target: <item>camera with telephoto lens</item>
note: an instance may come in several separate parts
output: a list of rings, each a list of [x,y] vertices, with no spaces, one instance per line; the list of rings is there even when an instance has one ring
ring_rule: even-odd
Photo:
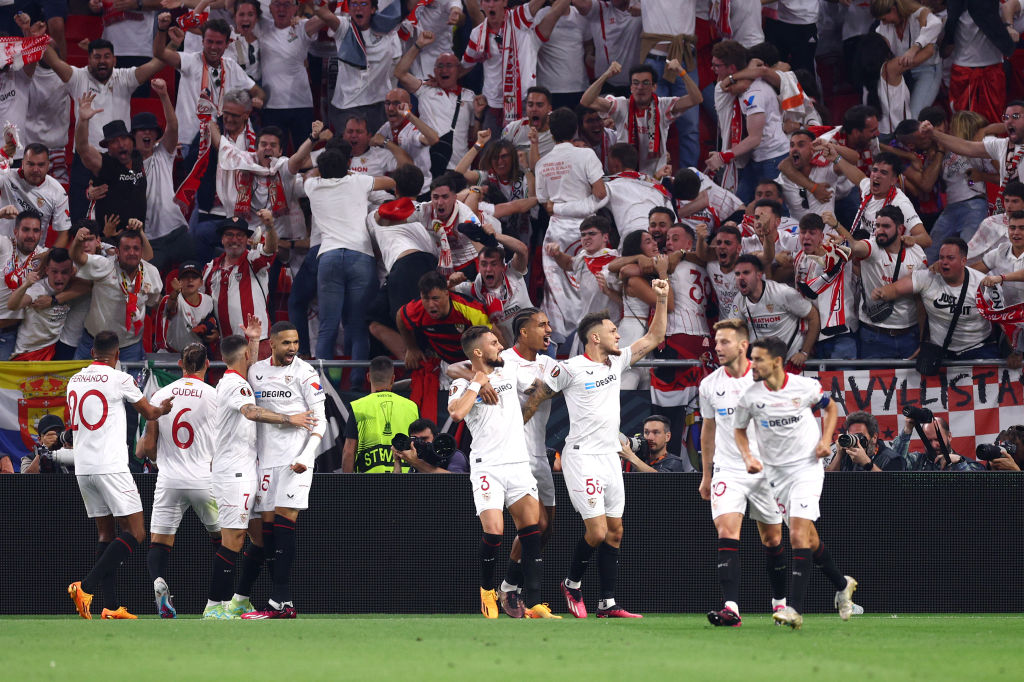
[[[976,451],[977,460],[990,461],[1004,456],[1001,450],[1005,450],[1007,454],[1011,456],[1015,455],[1017,449],[1015,444],[1005,441],[999,441],[994,444],[982,444],[977,446]]]
[[[428,442],[418,437],[411,437],[403,433],[398,433],[393,438],[391,444],[396,450],[407,451],[414,447],[419,458],[430,465],[441,468],[447,468],[457,448],[454,438],[446,433],[437,434],[433,442]]]
[[[56,442],[54,443],[53,450],[64,448],[73,448],[73,430],[65,430],[59,434]]]
[[[649,448],[648,441],[644,438],[642,434],[635,434],[632,436],[627,436],[626,439],[631,450],[642,460],[646,462]]]
[[[854,434],[844,433],[839,436],[837,440],[838,447],[849,448],[855,447],[858,443],[866,452],[868,448],[868,438],[863,434]]]
[[[912,420],[918,424],[923,425],[930,423],[933,420],[934,416],[932,411],[926,408],[908,405],[903,407],[902,412],[903,416]]]

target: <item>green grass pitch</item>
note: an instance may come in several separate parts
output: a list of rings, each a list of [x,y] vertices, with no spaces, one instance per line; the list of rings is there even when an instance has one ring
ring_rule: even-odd
[[[203,621],[187,616],[171,622],[145,616],[138,621],[83,621],[75,617],[0,617],[0,647],[4,680],[161,680],[393,680],[503,680],[520,679],[623,680],[675,680],[680,672],[711,680],[812,679],[913,680],[979,680],[1016,678],[1024,662],[1024,615],[864,615],[843,624],[836,615],[809,615],[801,631],[773,626],[768,615],[747,614],[741,628],[712,628],[702,615],[652,615],[638,621],[575,620],[547,621],[486,620],[478,616],[302,616],[296,621]]]

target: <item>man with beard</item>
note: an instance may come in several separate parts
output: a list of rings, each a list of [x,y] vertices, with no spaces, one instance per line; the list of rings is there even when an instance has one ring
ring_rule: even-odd
[[[75,133],[76,148],[83,165],[94,175],[94,186],[107,185],[106,195],[97,200],[94,209],[97,222],[104,222],[114,217],[119,218],[120,224],[125,226],[132,218],[146,224],[147,214],[147,181],[141,154],[135,148],[134,141],[122,119],[103,125],[103,138],[98,145],[109,151],[102,153],[89,142],[89,121],[98,111],[91,105],[97,96],[89,91],[80,98]]]
[[[600,589],[597,618],[639,618],[614,601],[619,549],[622,539],[625,496],[620,459],[620,390],[622,373],[656,348],[665,338],[669,283],[656,278],[651,285],[657,299],[654,314],[647,333],[624,350],[620,350],[618,329],[605,313],[588,314],[578,324],[577,334],[585,349],[584,354],[556,364],[535,387],[523,410],[525,421],[529,422],[541,404],[558,392],[564,392],[570,419],[570,428],[563,451],[562,464],[567,489],[574,508],[583,518],[586,530],[575,547],[567,577],[560,585],[570,612],[578,619],[587,615],[580,584],[596,549]]]
[[[419,110],[424,122],[439,135],[439,141],[430,147],[430,175],[440,175],[446,169],[454,169],[469,147],[470,142],[476,135],[477,123],[474,113],[474,94],[471,89],[463,88],[458,84],[459,63],[455,55],[447,51],[440,53],[434,62],[431,81],[424,81],[410,73],[414,59],[422,58],[422,51],[429,46],[437,44],[434,33],[422,30],[396,66],[394,72],[400,86],[417,97]]]
[[[465,420],[473,437],[470,478],[472,482],[476,509],[483,531],[479,551],[481,574],[480,596],[482,613],[488,620],[499,617],[494,574],[496,555],[504,534],[503,509],[507,507],[514,520],[522,548],[522,559],[525,588],[525,603],[528,607],[522,615],[531,618],[557,618],[541,600],[542,581],[540,508],[537,484],[530,470],[530,457],[518,389],[520,368],[514,364],[505,367],[500,341],[487,327],[473,326],[461,335],[462,350],[470,360],[473,380],[457,379],[452,383],[448,404],[449,415],[456,421]],[[490,404],[478,398],[485,385],[491,388],[497,397],[496,403]]]
[[[344,128],[343,141],[351,146],[351,154],[349,172],[379,177],[394,170],[399,166],[407,164],[416,165],[403,148],[392,140],[379,134],[369,135],[368,120],[354,114],[348,118]],[[325,151],[334,145],[328,144]]]
[[[160,59],[155,58],[140,66],[128,68],[116,68],[117,61],[112,43],[104,39],[90,41],[88,48],[88,63],[86,67],[73,67],[62,59],[53,45],[49,46],[43,54],[43,60],[50,66],[61,81],[67,84],[67,92],[76,104],[88,92],[95,98],[90,102],[96,114],[88,125],[88,143],[96,148],[105,136],[101,132],[104,126],[115,121],[124,121],[130,118],[130,102],[133,92],[141,85],[149,81],[165,65]],[[75,219],[84,217],[88,207],[85,191],[89,180],[76,140],[76,152],[71,170],[69,203],[71,216]],[[76,121],[82,114],[76,110]]]
[[[576,107],[575,111],[578,121],[578,131],[574,143],[582,143],[591,148],[602,164],[606,172],[610,174],[609,165],[611,158],[610,154],[612,146],[616,144],[618,139],[616,131],[605,127],[603,116],[598,112],[580,105]]]
[[[666,253],[666,241],[669,228],[675,223],[675,216],[671,208],[665,207],[654,207],[648,213],[648,221],[647,230],[658,245],[659,252]]]
[[[997,204],[1001,213],[1001,198],[1008,181],[1024,181],[1024,165],[1020,164],[1024,156],[1024,101],[1015,99],[1007,105],[1002,119],[1007,131],[1007,137],[986,136],[982,141],[967,140],[939,131],[930,122],[921,122],[919,129],[920,134],[933,137],[943,149],[965,157],[980,158],[991,158],[999,167],[999,192]]]
[[[277,253],[278,238],[273,226],[273,216],[269,210],[263,209],[258,213],[265,227],[263,243],[254,249],[249,248],[249,240],[253,232],[247,221],[236,216],[221,222],[217,228],[225,252],[206,265],[203,278],[205,292],[214,299],[216,317],[220,327],[221,338],[225,338],[251,317],[258,319],[263,329],[269,328],[266,290],[269,283],[269,269]],[[260,345],[260,355],[264,356],[270,352],[269,342],[264,337]]]
[[[502,138],[508,140],[520,151],[529,151],[531,147],[530,130],[536,131],[539,156],[540,159],[549,153],[557,142],[552,137],[548,117],[552,111],[550,91],[541,86],[532,86],[527,91],[525,110],[526,117],[510,122],[502,131]]]
[[[439,141],[438,133],[412,112],[410,94],[403,89],[393,89],[387,94],[384,102],[386,121],[377,132],[378,135],[393,142],[404,150],[411,157],[414,165],[424,171],[424,183],[422,187],[423,193],[429,189],[432,178],[430,171],[431,165],[430,148]]]
[[[26,146],[20,168],[0,169],[0,206],[14,205],[18,210],[32,209],[39,212],[43,231],[39,242],[45,245],[50,229],[56,233],[53,245],[57,247],[65,247],[68,243],[71,224],[68,211],[68,196],[59,182],[48,174],[50,168],[49,151],[43,144],[31,143]],[[5,235],[13,235],[13,223],[0,217],[0,232]]]
[[[763,278],[764,263],[752,254],[744,254],[737,259],[734,268],[740,297],[737,306],[738,318],[745,319],[755,340],[775,337],[783,339],[788,348],[785,359],[795,371],[799,371],[810,357],[817,339],[820,325],[817,309],[790,286]],[[801,336],[802,322],[806,329]]]
[[[810,130],[800,129],[791,133],[789,143],[790,151],[788,159],[795,170],[811,179],[813,184],[810,190],[798,185],[783,172],[775,179],[781,186],[784,200],[790,211],[790,216],[797,220],[810,212],[820,216],[825,211],[835,212],[835,188],[842,181],[844,190],[849,191],[850,186],[847,180],[838,176],[832,164],[818,165],[812,164],[813,151],[812,144],[817,137]],[[823,201],[819,199],[823,188],[827,189],[828,198]]]
[[[486,223],[482,229],[497,240],[498,245],[485,246],[477,258],[479,272],[473,282],[468,282],[463,272],[453,273],[449,279],[449,288],[457,292],[482,302],[503,344],[511,345],[515,339],[513,332],[513,319],[523,310],[532,308],[526,280],[528,261],[528,248],[523,242],[510,236],[494,233],[493,227]],[[512,260],[506,263],[506,252],[512,252]]]
[[[671,83],[681,76],[685,85],[687,94],[680,97],[658,97],[654,91],[659,80],[656,70],[650,64],[638,64],[629,69],[631,97],[599,96],[605,82],[622,71],[622,66],[617,62],[612,62],[607,69],[583,94],[579,103],[610,117],[614,122],[618,131],[618,141],[628,143],[637,149],[639,158],[639,171],[652,176],[669,161],[667,143],[669,126],[685,111],[701,103],[704,99],[696,84],[677,60],[671,59],[665,65],[664,81]]]
[[[787,606],[773,612],[773,621],[799,630],[803,621],[802,615],[812,562],[825,574],[836,589],[834,603],[842,620],[847,621],[854,610],[852,595],[857,588],[857,581],[841,573],[819,536],[814,523],[820,515],[819,504],[825,471],[819,459],[830,455],[832,435],[836,425],[838,410],[817,380],[787,373],[784,368],[787,344],[778,337],[770,336],[751,343],[751,367],[754,384],[743,393],[735,407],[732,433],[748,474],[765,472],[784,522],[788,525],[793,555],[792,582]],[[757,438],[760,459],[752,454],[747,430],[752,421]],[[821,428],[813,414],[813,408],[823,412]]]
[[[873,236],[865,240],[857,240],[828,213],[823,216],[826,223],[832,225],[850,245],[852,257],[860,263],[861,306],[858,311],[859,323],[859,359],[910,358],[918,348],[918,310],[914,298],[897,298],[890,306],[881,306],[872,300],[871,293],[876,289],[899,279],[904,275],[926,268],[925,254],[918,245],[907,246],[901,241],[906,231],[902,212],[895,206],[886,206],[879,211],[875,219],[875,231]]]
[[[24,310],[24,318],[17,328],[17,338],[11,359],[21,361],[52,360],[70,307],[69,302],[87,293],[91,288],[84,280],[74,278],[74,265],[67,251],[62,248],[55,248],[48,251],[43,278],[36,270],[28,271],[21,286],[11,294],[6,306],[10,310]]]
[[[9,308],[7,304],[13,292],[23,285],[29,272],[38,270],[40,263],[40,256],[47,250],[41,246],[40,241],[42,231],[39,214],[30,209],[19,212],[15,206],[6,206],[0,212],[0,217],[7,219],[14,218],[14,227],[13,237],[0,236],[0,262],[5,285],[0,286],[0,360],[5,360],[10,357],[15,347],[19,324],[24,317],[24,312],[19,309]]]
[[[467,279],[476,278],[476,259],[481,244],[462,231],[459,227],[471,222],[475,228],[479,228],[481,221],[469,206],[458,200],[458,194],[465,186],[465,179],[457,173],[449,171],[436,178],[431,184],[430,201],[419,205],[411,220],[418,221],[425,225],[432,234],[440,252],[440,262],[442,268],[464,272]],[[479,238],[475,230],[471,230],[474,237]]]
[[[291,599],[289,584],[291,569],[296,553],[296,528],[299,511],[307,509],[315,459],[326,427],[324,404],[325,398],[318,371],[297,356],[299,343],[297,329],[291,322],[280,321],[270,328],[271,356],[250,366],[247,377],[254,392],[257,406],[281,414],[312,413],[315,423],[310,432],[266,423],[257,425],[257,451],[259,455],[259,486],[253,511],[262,514],[262,519],[252,518],[248,532],[256,545],[263,544],[263,555],[271,561],[272,590],[267,609],[241,614],[244,619],[296,618],[296,612]],[[247,600],[260,568],[257,556],[247,556],[233,602]]]
[[[748,327],[742,319],[724,317],[715,324],[715,352],[721,366],[700,382],[702,477],[699,489],[700,498],[711,502],[712,517],[718,536],[717,569],[723,600],[723,609],[707,613],[712,625],[736,627],[741,625],[739,609],[740,564],[739,555],[741,525],[748,505],[765,549],[766,567],[771,586],[773,612],[786,606],[786,573],[781,531],[781,515],[764,472],[750,475],[747,471],[733,434],[735,409],[741,397],[754,383],[747,354],[749,346]],[[759,449],[753,427],[747,426],[752,456],[758,456]]]

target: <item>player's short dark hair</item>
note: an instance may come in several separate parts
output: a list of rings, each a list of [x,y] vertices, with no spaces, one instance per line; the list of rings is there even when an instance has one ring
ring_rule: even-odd
[[[675,212],[671,208],[663,206],[655,206],[649,210],[648,215],[648,221],[654,215],[658,213],[662,213],[668,215],[670,222],[675,222],[676,218]]]
[[[639,167],[638,152],[635,146],[628,143],[616,143],[611,146],[609,150],[609,157],[618,161],[622,167],[628,170],[638,170]]]
[[[1024,219],[1024,210],[1019,210],[1015,211],[1007,212],[1007,220],[1019,220]],[[51,250],[51,254],[54,252]],[[52,260],[52,254],[51,257]]]
[[[42,215],[36,210],[32,208],[27,208],[18,213],[15,219],[14,229],[17,230],[25,219],[34,219],[38,221],[42,224]]]
[[[799,220],[798,229],[801,231],[819,231],[824,232],[824,222],[820,215],[813,213],[807,213]]]
[[[947,117],[943,107],[933,105],[922,108],[917,118],[920,122],[928,121],[935,127],[939,127],[947,121]]]
[[[432,180],[430,187],[431,192],[440,187],[448,187],[454,194],[464,189],[467,183],[463,175],[452,171],[447,171]]]
[[[863,411],[856,411],[851,413],[846,417],[844,430],[848,431],[851,424],[862,424],[867,428],[868,432],[871,437],[877,437],[879,430],[879,425],[877,419],[872,415]]]
[[[899,122],[893,132],[893,136],[897,138],[914,134],[918,132],[920,127],[920,121],[916,119],[906,119]]]
[[[744,263],[752,265],[757,271],[762,272],[764,271],[764,266],[761,260],[756,256],[752,254],[742,254],[737,258],[735,266]]]
[[[775,336],[768,336],[770,337],[760,338],[751,343],[751,348],[762,348],[773,358],[786,358],[788,351],[788,344],[781,339]]]
[[[691,239],[696,243],[696,234],[693,228],[689,225],[685,223],[681,222],[677,222],[670,226],[669,230],[674,229],[680,229],[684,230]]]
[[[297,326],[293,323],[287,320],[282,320],[274,323],[269,329],[270,337],[286,331],[298,331]]]
[[[345,177],[348,174],[351,157],[351,146],[344,142],[344,146],[340,145],[332,149],[326,149],[317,159],[317,168],[321,177],[326,179],[339,178]]]
[[[890,152],[881,152],[876,155],[874,155],[872,163],[875,164],[882,163],[891,166],[895,175],[899,176],[902,172],[904,167],[902,160],[896,155]]]
[[[749,328],[745,320],[738,318],[727,318],[718,321],[713,326],[713,331],[718,331],[724,329],[732,330],[743,339],[749,340]]]
[[[212,30],[221,34],[230,39],[231,29],[228,23],[222,19],[209,19],[201,28],[201,32],[204,37],[206,32]]]
[[[24,150],[24,154],[32,153],[33,154],[44,154],[49,158],[49,150],[46,146],[42,144],[37,142],[33,142],[26,145]]]
[[[94,355],[109,355],[117,351],[119,347],[119,339],[115,331],[105,330],[100,332],[94,337],[93,348]]]
[[[192,342],[185,346],[180,355],[182,370],[186,373],[194,374],[202,370],[205,366],[208,359],[208,349],[203,343],[197,342]]]
[[[486,334],[493,334],[491,328],[481,325],[474,325],[463,332],[460,340],[463,351],[468,358],[471,353],[477,346],[481,338]]]
[[[249,342],[247,338],[241,335],[236,334],[223,338],[220,343],[220,349],[222,357],[229,364],[237,360],[239,355],[244,349],[248,347]]]
[[[419,418],[410,423],[408,429],[409,434],[420,432],[427,429],[431,432],[432,436],[438,436],[438,427],[433,421],[428,418]]]
[[[1011,180],[1007,182],[1003,192],[1003,196],[1011,196],[1024,199],[1024,183],[1017,180]]]
[[[700,192],[701,180],[699,176],[690,168],[682,168],[677,171],[672,180],[671,193],[677,200],[690,201],[696,198]]]
[[[595,327],[602,325],[605,320],[611,319],[607,311],[594,312],[589,313],[582,318],[578,325],[577,334],[580,341],[585,347],[588,341],[588,337]]]
[[[87,53],[90,54],[95,51],[107,49],[114,53],[114,46],[112,42],[106,39],[98,38],[100,39],[95,39],[89,42],[87,50]]]
[[[664,425],[666,433],[671,433],[671,425],[670,420],[666,416],[659,414],[653,414],[644,419],[643,424],[645,426],[649,423],[653,421],[659,422]]]
[[[530,94],[540,94],[544,96],[550,105],[552,99],[552,95],[550,91],[547,87],[535,85],[527,89],[526,93],[526,97],[529,97]]]
[[[876,221],[878,217],[886,217],[892,220],[898,226],[904,224],[905,218],[903,212],[899,207],[892,204],[888,204],[879,210],[876,215]]]
[[[403,164],[394,170],[391,175],[396,184],[395,191],[398,198],[415,198],[421,193],[423,184],[424,176],[422,170],[412,164]]]
[[[646,63],[640,63],[632,66],[628,71],[628,75],[631,81],[634,75],[641,73],[649,74],[652,78],[654,84],[657,84],[659,78],[655,69],[650,65]]]
[[[762,177],[756,183],[755,188],[764,185],[772,185],[780,196],[782,195],[783,191],[781,184],[772,178],[766,177]]]
[[[513,340],[512,338],[513,343],[518,340],[521,331],[533,316],[539,313],[541,311],[535,307],[531,307],[520,310],[514,317],[512,322]]]
[[[734,40],[723,40],[712,46],[712,56],[718,59],[728,66],[734,66],[738,69],[745,67],[749,61],[747,49],[740,43]]]
[[[801,128],[794,131],[790,134],[790,138],[794,137],[798,135],[807,137],[812,141],[818,138],[814,133],[809,130],[805,128]]]
[[[257,141],[264,136],[272,136],[277,138],[279,145],[284,146],[284,132],[280,127],[273,125],[266,125],[260,129],[257,135]]]
[[[567,142],[572,140],[575,136],[577,132],[577,119],[572,110],[566,107],[561,107],[551,112],[548,116],[548,124],[553,140],[557,143]]]
[[[96,236],[102,239],[103,235],[102,230],[94,219],[87,218],[79,218],[72,223],[72,236],[77,233],[80,229],[85,228],[87,229]]]
[[[347,128],[349,123],[354,122],[357,124],[361,123],[365,130],[369,133],[369,125],[366,116],[356,115],[352,115],[346,120],[344,128]],[[326,143],[324,147],[330,148],[333,140],[344,140],[340,136],[333,138]]]
[[[942,240],[942,245],[953,245],[957,247],[963,257],[967,257],[968,253],[968,245],[964,239],[957,237],[950,237]]]
[[[1005,108],[1014,107],[1019,107],[1024,108],[1024,100],[1019,99],[1015,99],[1007,103]]]
[[[583,219],[580,224],[579,228],[580,232],[590,228],[596,228],[604,234],[610,234],[612,228],[611,223],[607,217],[599,214],[594,214]]]
[[[68,250],[64,248],[56,247],[50,249],[47,253],[47,263],[63,263],[70,260],[70,255]]]
[[[498,258],[504,265],[505,257],[505,250],[499,245],[495,246],[484,247],[478,254],[477,259],[490,258]]]
[[[846,110],[843,116],[843,122],[841,128],[844,133],[848,133],[854,130],[864,130],[867,126],[867,119],[873,117],[878,118],[879,114],[878,110],[869,105],[856,105]]]
[[[747,53],[747,57],[748,61],[755,59],[760,59],[766,66],[772,66],[780,61],[780,57],[779,50],[770,42],[765,41],[748,48]]]
[[[780,202],[769,199],[760,199],[755,202],[754,207],[755,209],[761,207],[768,207],[776,217],[782,218],[783,212],[783,207]]]
[[[738,228],[732,225],[725,225],[716,230],[715,236],[722,234],[727,234],[734,237],[737,243],[741,244],[743,239],[742,234]]]
[[[394,362],[389,356],[375,356],[370,362],[368,372],[371,383],[378,384],[384,384],[390,382],[394,376]]]
[[[117,241],[116,245],[119,249],[122,242],[126,240],[138,240],[141,244],[143,240],[143,237],[140,231],[136,230],[128,230],[126,229],[117,236]]]
[[[418,290],[421,295],[427,295],[432,291],[439,289],[447,292],[447,281],[443,275],[436,271],[428,271],[421,276],[418,282]]]

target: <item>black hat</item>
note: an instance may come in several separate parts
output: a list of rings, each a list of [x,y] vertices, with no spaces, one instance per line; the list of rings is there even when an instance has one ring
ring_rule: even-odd
[[[107,148],[110,141],[119,137],[131,137],[123,120],[116,120],[104,125],[102,129],[103,137],[99,144],[102,148]]]
[[[39,419],[36,430],[39,436],[41,436],[53,430],[64,432],[65,427],[63,420],[58,416],[54,414],[47,414]]]
[[[142,112],[132,117],[131,122],[131,131],[133,134],[137,131],[142,130],[156,130],[162,136],[163,130],[154,114],[150,112]]]
[[[178,271],[178,275],[179,277],[189,271],[194,271],[197,275],[202,276],[203,268],[202,264],[197,261],[186,261],[181,264]]]
[[[216,230],[218,236],[222,236],[224,232],[229,229],[235,229],[246,232],[247,236],[252,236],[253,232],[246,220],[235,215],[234,217],[223,220],[217,225]]]

